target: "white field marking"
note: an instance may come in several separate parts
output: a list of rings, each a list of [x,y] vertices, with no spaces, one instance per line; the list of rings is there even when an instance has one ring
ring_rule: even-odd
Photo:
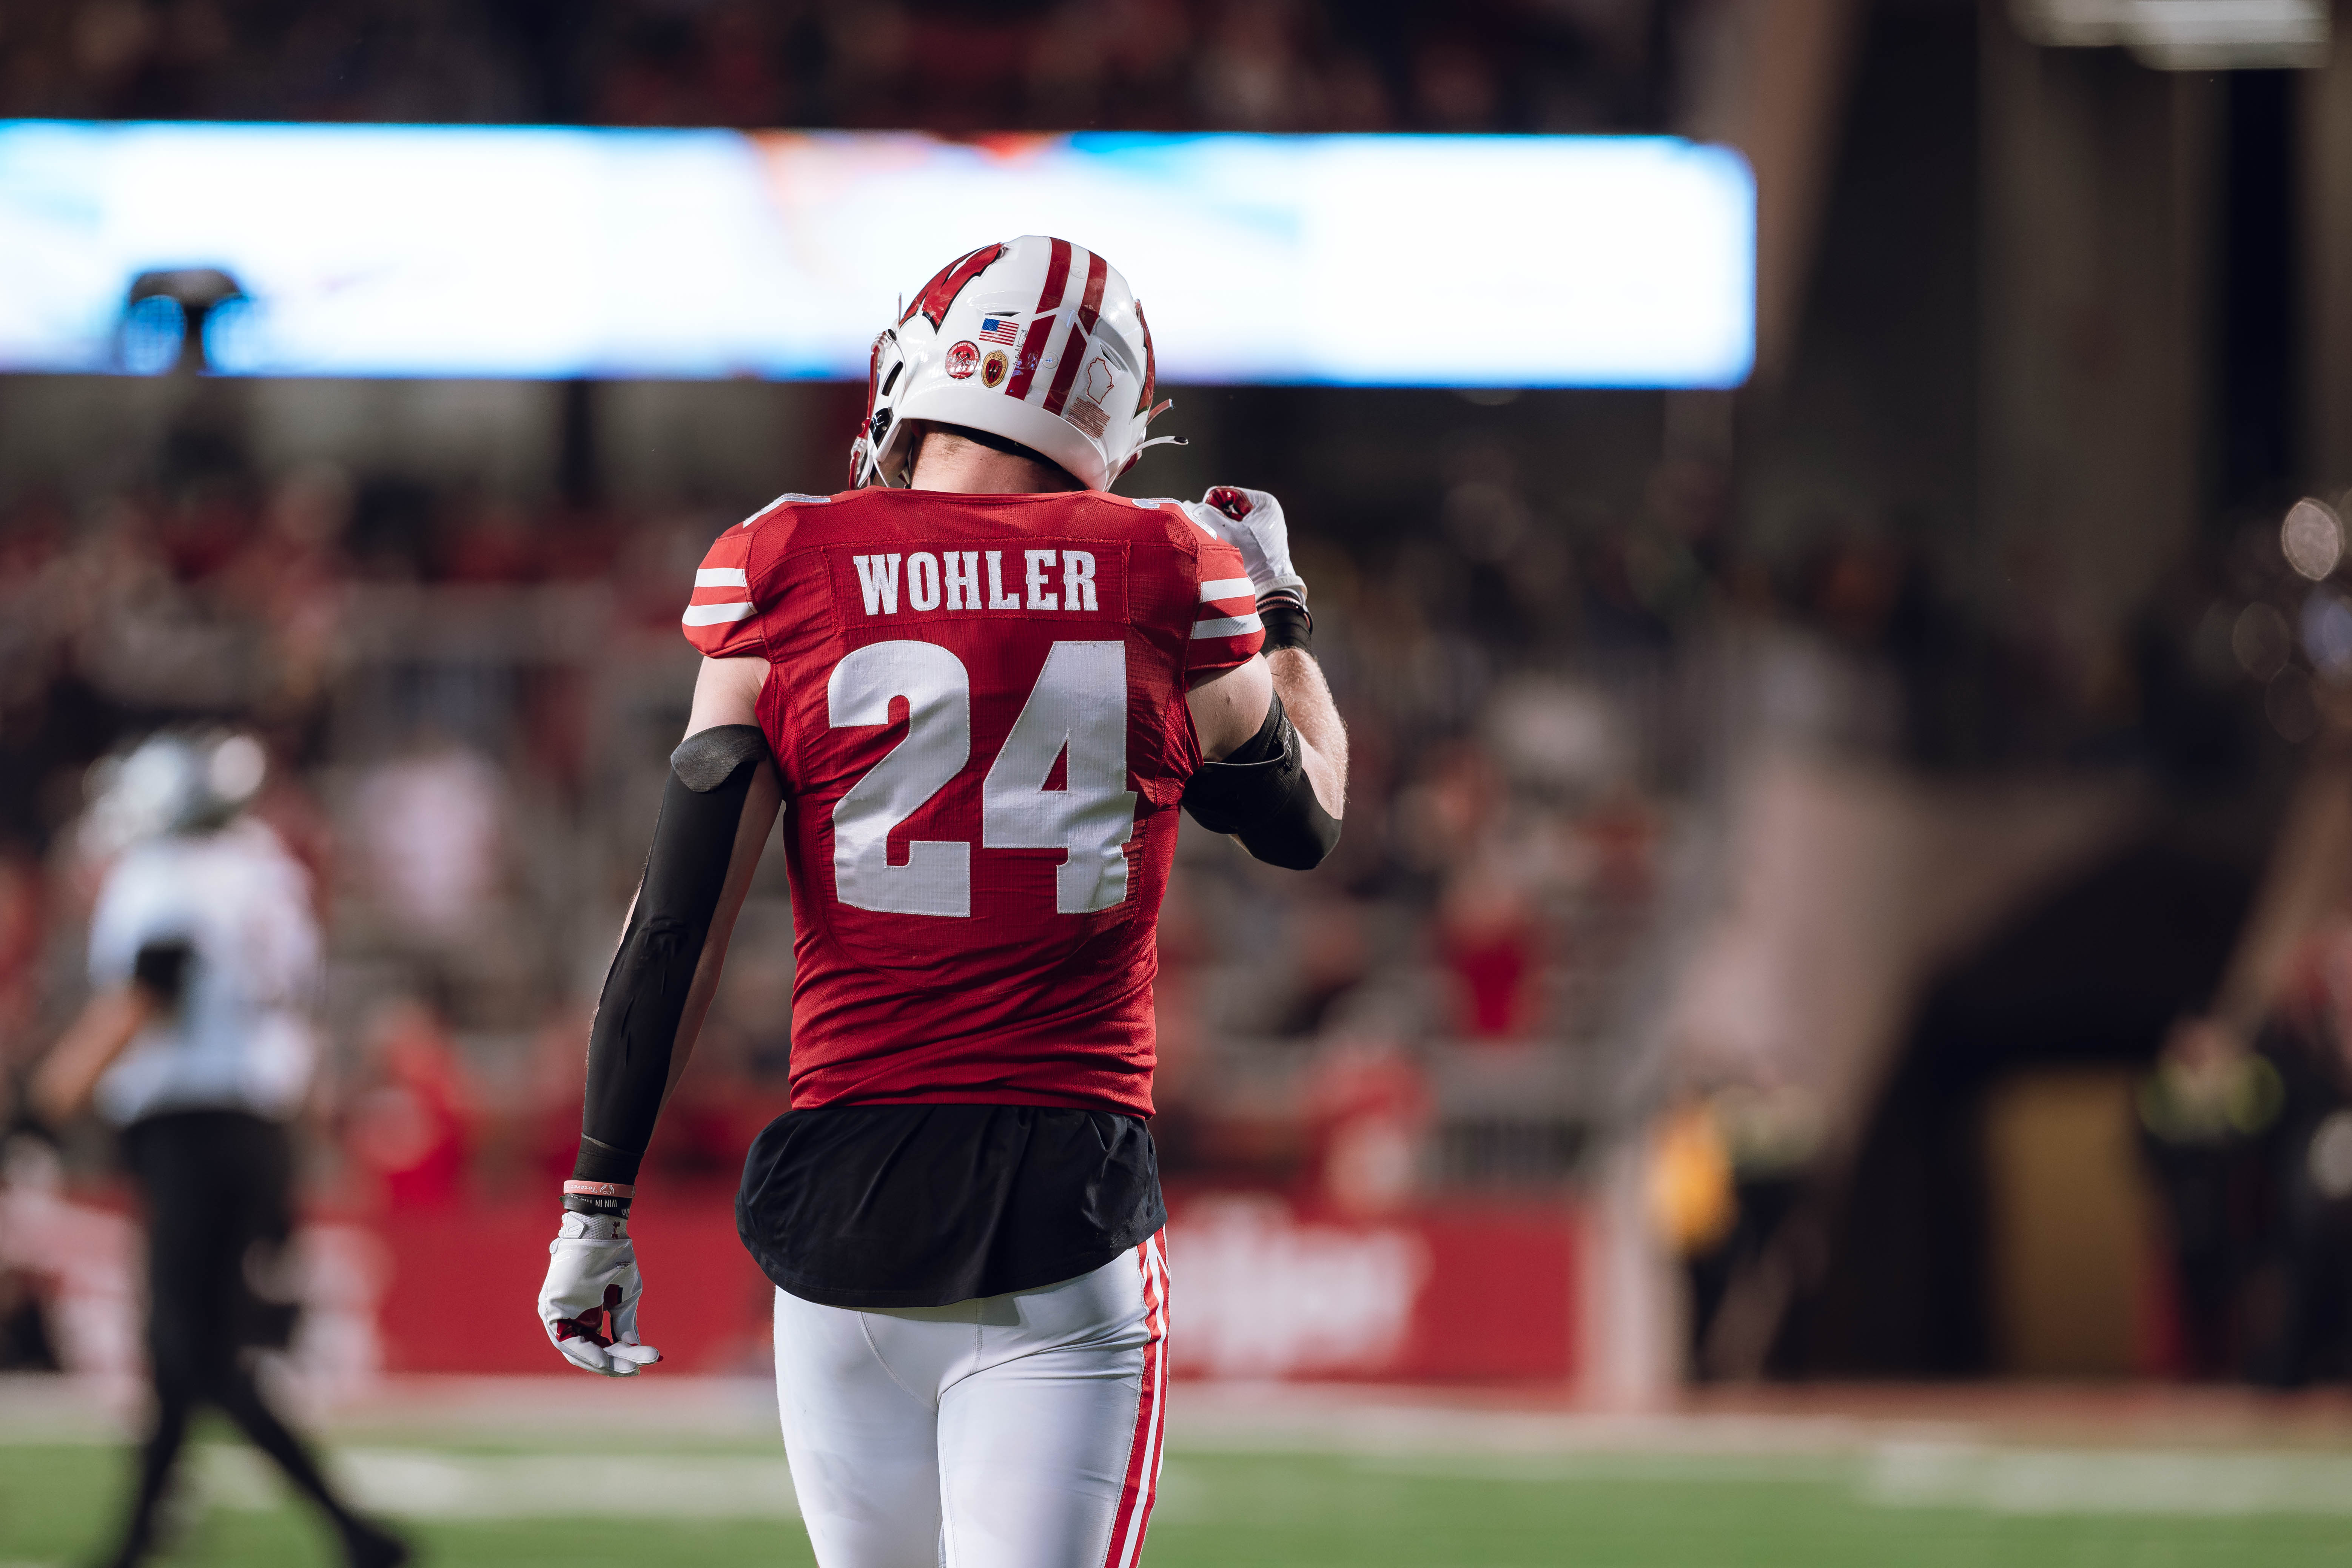
[[[2052,1515],[2116,1514],[2183,1516],[2352,1515],[2352,1455],[2342,1452],[1997,1448],[1961,1444],[1897,1443],[1880,1446],[1871,1456],[1860,1487],[1864,1501],[1884,1507],[1963,1508],[2001,1514]]]
[[[360,1509],[408,1519],[615,1517],[648,1519],[796,1519],[800,1515],[787,1465],[781,1456],[649,1454],[479,1455],[408,1448],[341,1448],[333,1454],[329,1468]],[[257,1452],[242,1446],[214,1444],[201,1447],[197,1470],[202,1495],[215,1506],[242,1510],[268,1510],[282,1505],[289,1496],[272,1467]]]
[[[1839,1482],[1851,1479],[1854,1469],[1850,1457],[1798,1451],[1783,1454],[1694,1451],[1671,1452],[1630,1450],[1549,1453],[1505,1452],[1409,1455],[1372,1454],[1356,1456],[1351,1462],[1358,1470],[1412,1479],[1549,1484],[1579,1482],[1689,1483],[1747,1482]]]
[[[1962,1509],[2002,1514],[2227,1516],[2352,1514],[2352,1455],[2342,1451],[2067,1449],[2008,1448],[1950,1441],[1901,1441],[1878,1444],[1860,1459],[1835,1454],[1637,1451],[1360,1456],[1357,1468],[1414,1479],[1552,1484],[1579,1481],[1709,1483],[1770,1481],[1853,1482],[1863,1502],[1878,1507]]]
[[[1339,1397],[1311,1385],[1181,1384],[1171,1406],[1171,1452],[1300,1452],[1430,1458],[1444,1462],[1460,1456],[1497,1455],[1859,1455],[1887,1440],[1966,1441],[1976,1429],[1950,1423],[1869,1421],[1846,1416],[1651,1415],[1496,1410]]]

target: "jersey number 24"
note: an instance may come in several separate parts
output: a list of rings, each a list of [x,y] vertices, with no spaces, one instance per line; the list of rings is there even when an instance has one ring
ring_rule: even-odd
[[[1056,641],[1051,647],[1034,686],[982,784],[982,848],[1061,848],[1067,853],[1055,877],[1055,909],[1062,914],[1085,914],[1115,909],[1127,899],[1128,866],[1122,848],[1132,835],[1136,795],[1127,788],[1126,649],[1121,641]],[[889,862],[889,835],[963,771],[971,758],[971,680],[963,662],[948,648],[919,640],[866,644],[837,663],[828,681],[829,723],[834,728],[887,725],[894,697],[908,702],[908,735],[841,797],[833,813],[835,894],[844,904],[877,912],[964,918],[971,914],[970,841],[913,839],[904,866]],[[1065,789],[1045,789],[1056,758],[1066,753]]]

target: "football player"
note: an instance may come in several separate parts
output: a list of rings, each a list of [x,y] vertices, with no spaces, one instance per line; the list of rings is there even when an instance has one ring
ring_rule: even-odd
[[[685,630],[704,659],[643,878],[592,1029],[583,1142],[539,1309],[554,1347],[583,1369],[625,1376],[659,1359],[637,1333],[641,1286],[627,1225],[640,1155],[708,1007],[733,919],[781,804],[796,930],[791,1105],[752,1144],[737,1204],[740,1235],[772,1281],[782,1425],[804,1521],[824,1568],[1122,1568],[1139,1557],[1159,1472],[1168,1370],[1169,1255],[1151,1134],[1155,929],[1182,807],[1272,864],[1310,869],[1337,842],[1347,767],[1345,733],[1311,655],[1307,600],[1273,497],[1221,487],[1201,503],[1122,499],[1107,488],[1139,456],[1155,406],[1153,345],[1139,301],[1106,259],[1064,239],[1030,236],[974,250],[939,272],[877,339],[846,491],[783,497],[719,539],[698,573]]]
[[[411,1555],[404,1542],[352,1510],[255,1381],[247,1349],[286,1342],[291,1313],[258,1295],[247,1271],[278,1259],[292,1236],[294,1156],[287,1125],[307,1097],[313,1064],[311,1022],[320,950],[308,874],[269,826],[245,809],[263,782],[267,758],[257,740],[231,731],[161,731],[94,770],[93,831],[121,853],[108,872],[93,911],[88,953],[93,996],[32,1079],[31,1098],[37,1112],[61,1122],[91,1104],[114,1127],[148,1211],[148,1349],[154,1405],[129,1515],[111,1563],[123,1568],[149,1558],[193,1417],[207,1404],[227,1415],[339,1530],[347,1563],[365,1568],[393,1568]]]

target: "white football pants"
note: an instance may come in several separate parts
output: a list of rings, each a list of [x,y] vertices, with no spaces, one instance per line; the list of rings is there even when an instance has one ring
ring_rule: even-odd
[[[777,1291],[773,1331],[782,1431],[800,1507],[821,1568],[1132,1568],[1139,1559],[1159,1475],[1167,1374],[1167,1270],[1163,1237],[1160,1234],[1091,1273],[1049,1286],[932,1308],[860,1310],[821,1305]]]

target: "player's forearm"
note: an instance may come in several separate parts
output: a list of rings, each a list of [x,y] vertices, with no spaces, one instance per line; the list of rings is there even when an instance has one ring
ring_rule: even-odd
[[[1348,742],[1344,724],[1338,713],[1328,684],[1313,655],[1300,648],[1280,648],[1265,656],[1276,691],[1302,742],[1301,760],[1319,805],[1335,821],[1344,816],[1348,763]]]
[[[35,1112],[51,1122],[68,1121],[86,1105],[99,1079],[155,1014],[156,1005],[147,992],[134,984],[106,990],[92,997],[32,1078],[27,1097]]]
[[[687,1066],[719,984],[733,928],[748,893],[769,833],[772,830],[781,806],[781,788],[772,766],[763,763],[756,772],[748,793],[726,879],[688,998],[672,1053],[663,1097],[673,1089]]]
[[[681,1071],[717,984],[725,944],[780,801],[780,788],[755,730],[749,734],[712,731],[691,738],[676,754],[645,876],[604,989],[591,1034],[578,1180],[632,1184],[667,1089]]]

